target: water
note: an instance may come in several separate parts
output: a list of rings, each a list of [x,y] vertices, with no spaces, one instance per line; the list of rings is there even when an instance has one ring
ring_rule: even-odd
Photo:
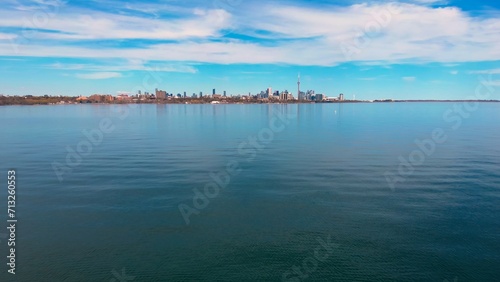
[[[500,103],[483,103],[458,125],[457,115],[443,116],[454,105],[450,103],[385,103],[378,104],[229,105],[141,105],[136,107],[104,105],[22,106],[0,107],[0,169],[4,184],[9,167],[17,169],[17,183],[16,275],[7,274],[7,239],[0,236],[2,257],[0,281],[281,281],[283,276],[292,281],[498,281],[500,260],[500,146]],[[194,188],[200,191],[213,180],[210,173],[218,175],[237,162],[239,173],[220,178],[229,183],[211,198],[197,202],[197,214],[192,214],[187,225],[179,209],[180,203],[193,208]],[[447,140],[441,144],[407,175],[398,174],[399,157],[422,156],[414,141],[429,139],[437,127],[445,132]],[[102,134],[81,161],[69,157],[72,170],[60,172],[61,182],[51,165],[55,162],[67,167],[68,150],[89,150],[83,130],[98,130],[100,122],[114,130]],[[7,187],[2,183],[0,194],[1,226],[6,226]],[[387,171],[403,179],[391,189],[385,175]],[[256,137],[258,150],[252,149],[251,138]]]

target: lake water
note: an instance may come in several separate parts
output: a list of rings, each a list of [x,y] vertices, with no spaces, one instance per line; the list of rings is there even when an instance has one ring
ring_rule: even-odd
[[[453,113],[455,103],[364,103],[356,104],[247,105],[127,105],[0,106],[0,219],[1,281],[283,281],[479,281],[500,281],[500,103],[482,103]],[[16,169],[17,182],[16,275],[7,274],[7,170]]]

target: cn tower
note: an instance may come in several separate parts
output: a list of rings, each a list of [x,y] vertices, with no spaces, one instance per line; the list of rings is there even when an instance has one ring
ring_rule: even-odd
[[[300,72],[298,75],[298,79],[297,83],[298,87],[297,98],[301,97],[300,96]]]

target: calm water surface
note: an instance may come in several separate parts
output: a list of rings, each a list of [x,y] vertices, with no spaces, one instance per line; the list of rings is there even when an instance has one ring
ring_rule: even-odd
[[[483,103],[465,119],[447,111],[454,108],[452,103],[386,103],[378,104],[230,105],[144,105],[135,107],[104,105],[39,106],[0,106],[0,219],[1,281],[281,281],[283,275],[292,281],[493,281],[500,281],[500,103]],[[7,171],[10,167],[17,170],[17,255],[16,276],[7,274],[6,210],[7,202]],[[194,188],[200,191],[230,164],[237,163],[240,173],[229,176],[228,185],[214,197],[200,202],[188,225],[179,210],[179,204],[193,207]],[[91,146],[91,152],[79,160],[69,156],[72,150],[89,150],[84,131],[98,130],[101,122],[114,130],[102,134],[102,142]],[[435,129],[442,129],[447,139],[426,156],[414,141],[429,139]],[[410,154],[418,164],[402,176],[398,172],[402,158],[408,161]],[[67,157],[73,169],[62,172],[60,181],[53,168],[54,162],[68,167]],[[385,175],[388,171],[403,180],[390,189]],[[270,121],[281,130],[269,131]],[[314,259],[318,249],[323,260]],[[251,141],[260,142],[252,148]]]

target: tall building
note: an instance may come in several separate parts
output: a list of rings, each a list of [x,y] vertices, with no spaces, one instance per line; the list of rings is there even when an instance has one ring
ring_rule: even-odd
[[[155,89],[155,95],[157,99],[166,99],[167,95],[166,91]]]
[[[298,75],[298,79],[297,83],[298,87],[297,97],[301,96],[300,95],[300,72]]]
[[[288,100],[289,98],[289,93],[286,89],[285,91],[281,92],[279,96],[279,99],[282,100]]]
[[[344,94],[342,93],[340,94],[339,95],[339,101],[344,101]]]
[[[266,98],[271,98],[272,95],[273,97],[272,88],[270,87],[268,88],[267,89],[267,94],[266,92],[267,96]]]
[[[203,93],[204,92],[200,91],[199,96],[200,99],[203,98]]]
[[[223,92],[223,96],[226,97],[226,91],[224,90]]]
[[[183,97],[186,98],[187,98],[187,94],[185,90],[184,92],[183,95],[184,93]]]
[[[213,91],[212,95],[215,95],[216,93],[216,89],[213,89]]]
[[[314,100],[311,98],[315,96],[315,91],[313,90],[308,90],[305,95],[305,99],[308,100]]]

